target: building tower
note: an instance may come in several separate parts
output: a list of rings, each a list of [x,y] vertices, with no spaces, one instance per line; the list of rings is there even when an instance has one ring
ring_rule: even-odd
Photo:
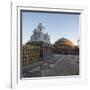
[[[33,34],[31,37],[31,40],[29,41],[33,42],[37,42],[50,43],[50,35],[49,37],[48,33],[44,33],[45,27],[41,24],[43,23],[39,23],[37,27],[37,28],[34,29]]]

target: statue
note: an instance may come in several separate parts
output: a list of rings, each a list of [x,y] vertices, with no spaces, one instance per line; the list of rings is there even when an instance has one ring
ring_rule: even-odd
[[[41,31],[46,28],[44,27],[43,27],[42,23],[39,23],[38,28],[37,26],[37,30]]]
[[[35,36],[37,34],[37,30],[35,28],[33,32],[34,34]]]

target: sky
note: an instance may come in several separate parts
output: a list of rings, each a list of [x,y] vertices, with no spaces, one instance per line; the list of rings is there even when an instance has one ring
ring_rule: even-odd
[[[79,14],[63,13],[54,13],[38,12],[26,11],[22,11],[22,42],[23,44],[30,40],[30,38],[33,33],[34,28],[37,28],[38,25],[41,21],[42,24],[45,28],[44,32],[46,33],[47,31],[50,36],[50,40],[52,44],[53,43],[59,39],[63,37],[68,39],[72,41],[75,45],[76,44],[79,37]]]

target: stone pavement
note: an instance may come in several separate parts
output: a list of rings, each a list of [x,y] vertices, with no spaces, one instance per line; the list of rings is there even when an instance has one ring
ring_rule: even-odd
[[[59,76],[74,75],[78,75],[79,73],[79,56],[77,55],[65,55],[55,54],[51,57],[47,57],[43,62],[38,62],[38,64],[36,63],[37,66],[35,67],[30,69],[29,67],[28,70],[29,70],[27,74],[26,72],[26,76],[23,77],[38,77],[53,76]],[[29,66],[30,68],[32,66],[33,67],[33,65]]]
[[[79,63],[77,63],[77,60],[79,62],[79,56],[71,55],[61,55],[59,56],[55,56],[58,57],[58,58],[55,64],[52,69],[51,69],[46,72],[42,71],[45,73],[41,76],[60,76],[73,75],[78,75],[79,73]]]

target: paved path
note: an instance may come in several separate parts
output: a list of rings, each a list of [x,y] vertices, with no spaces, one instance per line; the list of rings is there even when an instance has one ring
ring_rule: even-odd
[[[76,61],[76,59],[75,61],[76,56],[68,55],[64,55],[63,58],[58,58],[58,59],[55,65],[52,69],[45,73],[44,74],[43,76],[60,76],[73,75],[79,74],[79,65]]]
[[[23,68],[23,71],[27,71],[26,70],[29,72],[25,73],[28,75],[26,76],[25,74],[26,77],[29,76],[27,77],[33,77],[33,76],[37,77],[42,76],[62,76],[71,75],[75,75],[79,74],[79,56],[75,55],[59,55],[61,54],[57,55],[59,54],[55,54],[51,57],[50,57],[43,61],[38,62],[34,64],[29,65]]]

